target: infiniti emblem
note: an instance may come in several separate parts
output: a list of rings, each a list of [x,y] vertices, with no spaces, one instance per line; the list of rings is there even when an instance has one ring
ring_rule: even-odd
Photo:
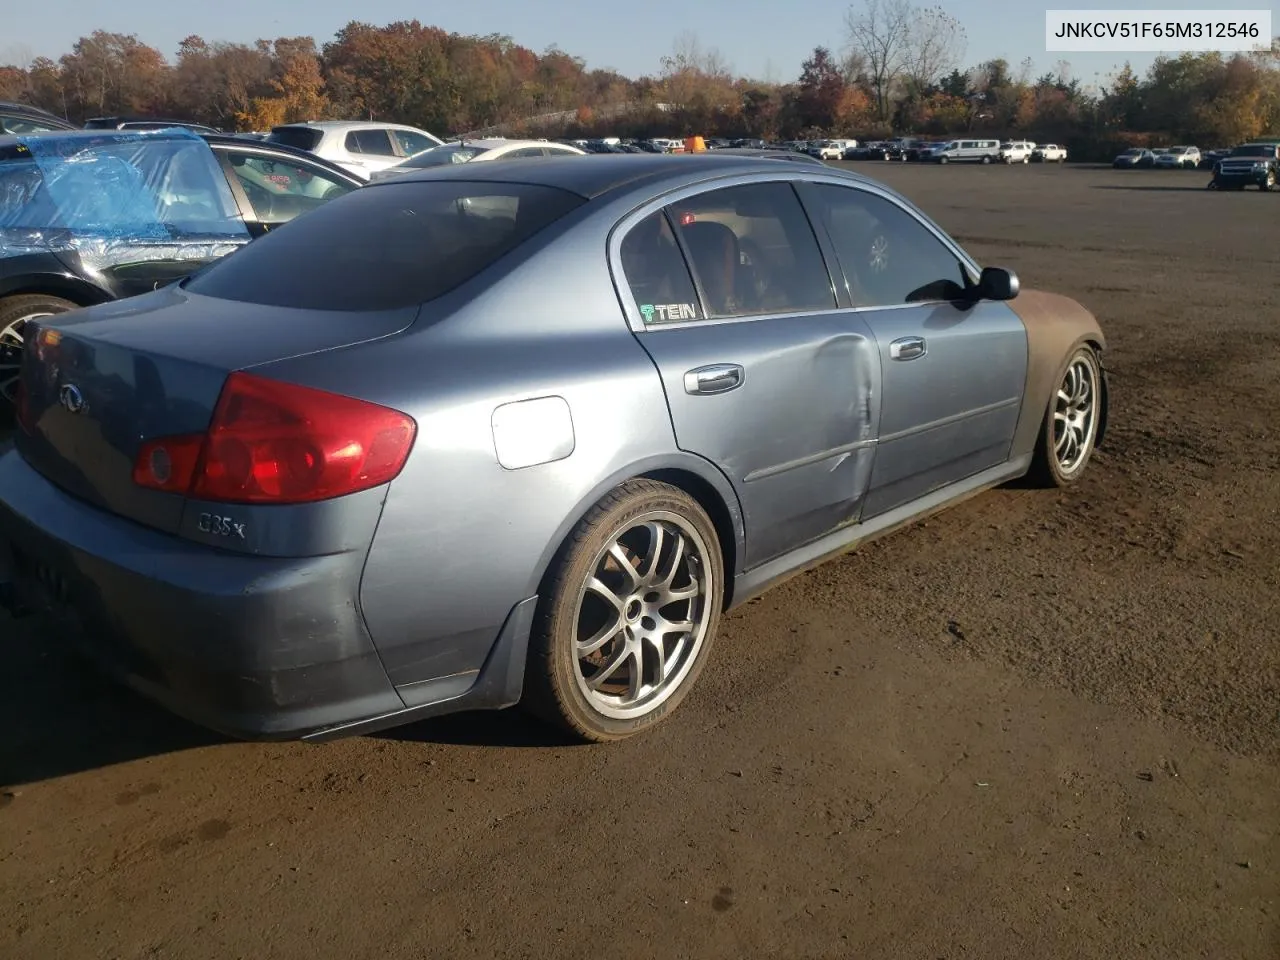
[[[59,402],[67,411],[73,414],[78,414],[84,411],[87,405],[85,400],[79,388],[73,384],[64,384],[59,390]]]

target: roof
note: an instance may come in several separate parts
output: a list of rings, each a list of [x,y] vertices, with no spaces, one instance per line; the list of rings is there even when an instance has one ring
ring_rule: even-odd
[[[327,120],[310,120],[276,125],[273,130],[285,128],[306,128],[328,130],[393,129],[414,131],[428,133],[420,128],[398,123],[381,121]]]
[[[123,142],[138,140],[200,139],[200,135],[183,128],[168,128],[161,130],[78,129],[53,131],[37,134],[16,134],[0,135],[0,148],[12,146],[30,138],[37,138],[41,141],[60,140],[77,140],[106,142],[110,141]]]
[[[13,101],[0,101],[0,110],[11,115],[21,115],[35,119],[39,119],[55,123],[64,129],[77,129],[74,124],[59,116],[41,108]]]
[[[379,189],[390,183],[402,184],[419,180],[455,180],[481,182],[509,182],[551,186],[592,199],[620,189],[665,181],[688,182],[737,173],[776,172],[779,166],[776,160],[762,156],[724,156],[728,151],[711,151],[697,154],[600,154],[585,160],[579,156],[550,157],[537,160],[498,160],[480,164],[469,163],[415,170],[389,180],[374,183],[363,189]],[[867,177],[825,166],[824,171],[862,182],[873,182]]]

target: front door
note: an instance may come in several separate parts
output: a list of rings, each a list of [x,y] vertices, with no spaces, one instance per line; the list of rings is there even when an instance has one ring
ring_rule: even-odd
[[[849,285],[850,294],[875,337],[883,376],[883,396],[876,457],[862,518],[868,519],[1008,460],[1027,373],[1027,337],[1021,319],[1004,303],[972,300],[966,293],[966,270],[954,252],[911,212],[889,199],[859,188],[820,184],[806,194],[819,209]]]
[[[830,274],[794,188],[782,181],[720,188],[672,204],[636,224],[621,243],[622,270],[645,326],[638,338],[653,359],[663,378],[678,446],[715,463],[734,486],[743,508],[746,538],[744,568],[750,569],[857,519],[871,473],[879,373],[875,341],[866,324],[853,312],[837,310]]]

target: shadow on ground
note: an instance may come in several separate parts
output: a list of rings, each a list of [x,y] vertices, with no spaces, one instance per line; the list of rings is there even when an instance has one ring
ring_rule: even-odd
[[[1194,185],[1190,184],[1184,185],[1170,185],[1148,184],[1137,185],[1117,184],[1102,184],[1094,185],[1093,189],[1102,190],[1126,191],[1163,192],[1203,192],[1207,189],[1204,183]]]
[[[15,621],[0,614],[0,655],[5,665],[0,677],[0,777],[0,785],[15,786],[163,754],[222,743],[225,739],[176,717],[107,678],[81,658],[46,638],[36,617]]]
[[[580,741],[518,708],[496,711],[480,711],[450,715],[423,721],[371,735],[376,738],[405,742],[464,746],[497,747],[558,748],[582,745]]]

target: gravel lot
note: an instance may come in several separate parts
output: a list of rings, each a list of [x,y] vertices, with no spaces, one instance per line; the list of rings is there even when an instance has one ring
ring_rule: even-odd
[[[1110,338],[1113,406],[1108,445],[1070,494],[1000,489],[786,584],[730,617],[701,685],[673,720],[646,738],[604,748],[566,747],[516,712],[458,717],[325,746],[225,744],[134,698],[41,642],[40,624],[0,620],[0,955],[7,958],[624,957],[1126,957],[1276,958],[1280,953],[1280,647],[1271,631],[1280,619],[1280,426],[1277,242],[1280,196],[1206,192],[1207,173],[856,164],[908,194],[984,261],[1014,267],[1025,285],[1071,294],[1096,312]]]

